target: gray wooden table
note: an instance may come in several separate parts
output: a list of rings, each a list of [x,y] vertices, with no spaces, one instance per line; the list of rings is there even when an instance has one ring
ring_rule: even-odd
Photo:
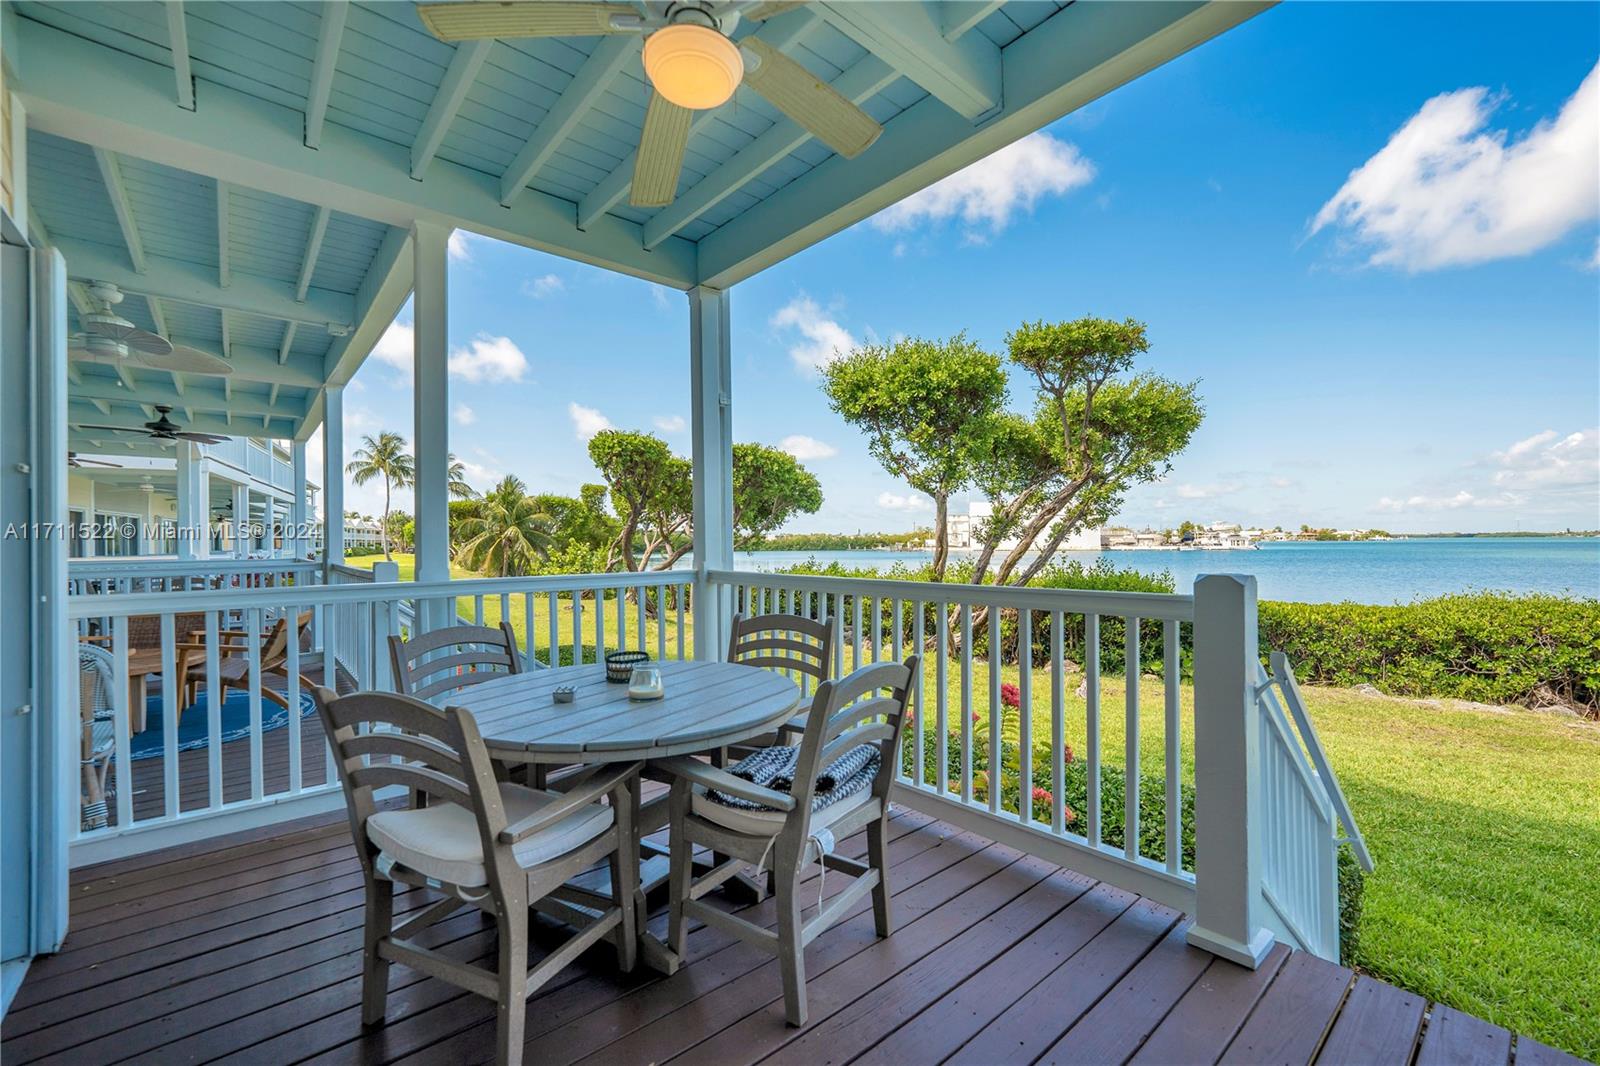
[[[661,671],[665,695],[658,701],[630,701],[626,685],[606,682],[604,665],[592,664],[531,671],[483,682],[460,693],[453,701],[471,710],[493,758],[505,762],[555,765],[624,762],[703,752],[742,742],[770,731],[791,718],[803,700],[798,684],[776,672],[737,664],[685,661],[650,663]],[[670,868],[665,850],[641,838],[665,824],[665,802],[657,802],[635,812],[634,824],[640,835],[640,956],[655,969],[671,973],[678,960],[644,928],[645,894],[665,882]],[[604,864],[568,885],[574,892],[598,905],[610,898],[609,873]],[[577,690],[573,703],[554,703],[551,692],[559,685],[573,685]]]

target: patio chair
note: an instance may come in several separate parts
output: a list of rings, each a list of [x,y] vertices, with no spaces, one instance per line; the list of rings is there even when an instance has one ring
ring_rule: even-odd
[[[389,965],[395,961],[497,1002],[497,1062],[505,1066],[521,1062],[528,997],[603,936],[613,939],[622,971],[631,971],[636,957],[635,897],[638,869],[633,858],[633,799],[641,763],[595,767],[562,794],[497,781],[473,714],[457,706],[440,710],[406,695],[359,692],[342,697],[319,685],[313,691],[323,726],[332,747],[366,887],[362,1020],[368,1027],[384,1022]],[[494,918],[500,943],[495,971],[453,960],[413,938],[466,904],[479,908]],[[613,888],[609,906],[597,911],[575,909],[551,897],[569,877],[608,858]],[[530,906],[552,911],[578,931],[528,970]],[[396,883],[431,889],[445,897],[393,926],[393,896]],[[393,784],[425,792],[435,801],[421,809],[377,809],[373,791]]]
[[[804,947],[871,891],[877,935],[888,936],[891,930],[886,853],[888,796],[907,707],[913,703],[921,666],[916,655],[904,662],[869,664],[841,680],[822,682],[815,695],[798,749],[772,749],[747,759],[767,761],[793,750],[787,792],[736,775],[747,768],[718,769],[688,756],[651,761],[652,767],[673,777],[670,805],[671,853],[669,947],[680,960],[686,951],[686,918],[694,918],[778,955],[788,1024],[798,1027],[806,1022]],[[765,864],[770,859],[775,871],[777,934],[700,901],[700,897],[739,873],[745,863]],[[824,905],[819,891],[816,914],[802,922],[803,901],[798,895],[802,870],[813,862],[856,879]],[[865,828],[869,852],[865,863],[834,853],[834,842]],[[729,857],[697,880],[694,875],[693,850],[697,844]],[[772,782],[771,774],[752,773],[757,779]]]
[[[294,637],[290,636],[290,618],[280,618],[260,639],[261,696],[289,711],[287,695],[266,685],[267,677],[288,678],[289,641],[294,638],[303,649],[305,631],[314,615],[311,610],[299,614],[293,621]],[[246,630],[227,629],[218,631],[218,682],[223,700],[229,690],[247,690],[250,683],[249,634]],[[179,714],[197,703],[206,683],[206,646],[204,629],[190,632],[190,640],[177,644],[177,676],[183,679],[183,690]],[[298,678],[304,692],[315,684],[301,673]]]
[[[80,826],[85,831],[103,828],[108,824],[108,776],[115,749],[114,703],[112,695],[114,680],[114,661],[110,651],[91,643],[79,643],[80,711],[81,734],[80,749],[81,782],[80,793]]]
[[[748,617],[736,613],[732,621],[727,661],[755,667],[774,669],[814,681],[818,685],[831,678],[833,666],[833,628],[826,616],[817,621],[797,614],[770,614]],[[776,739],[780,743],[792,743],[803,734],[806,716],[802,714],[778,726]],[[759,746],[759,739],[751,746]]]

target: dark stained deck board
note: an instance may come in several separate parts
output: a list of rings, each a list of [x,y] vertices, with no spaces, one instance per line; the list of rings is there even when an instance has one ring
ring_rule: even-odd
[[[1315,1055],[1341,1007],[1353,975],[1350,970],[1304,952],[1296,952],[1287,959],[1242,1029],[1220,1059],[1225,1063],[1308,1062]]]
[[[1415,1062],[1417,1066],[1505,1066],[1510,1056],[1512,1036],[1507,1030],[1447,1006],[1436,1006],[1431,1013]]]
[[[1216,1061],[1232,1041],[1289,955],[1290,949],[1279,943],[1270,952],[1259,968],[1253,971],[1225,959],[1215,958],[1149,1036],[1130,1061],[1141,1066],[1160,1066],[1190,1058],[1196,1061]]]
[[[688,962],[675,976],[617,974],[610,945],[597,944],[530,1002],[526,1062],[618,1065],[670,1059],[682,1063],[861,1063],[1035,1061],[1213,1062],[1223,1057],[1251,1061],[1472,1063],[1571,1066],[1579,1059],[1440,1005],[1421,1023],[1424,1000],[1278,945],[1255,973],[1186,947],[1186,919],[1162,906],[1047,864],[914,811],[898,809],[891,820],[889,854],[895,933],[885,941],[875,937],[868,899],[807,948],[811,1024],[798,1031],[783,1025],[780,982],[770,957],[709,926],[691,929]],[[359,965],[363,899],[342,812],[200,842],[74,872],[74,928],[63,953],[36,960],[0,1030],[6,1063],[190,1062],[465,1063],[486,1061],[492,1053],[492,1005],[400,965],[391,968],[387,1025],[364,1032],[359,1023]],[[460,912],[427,931],[428,941],[463,959],[492,959],[494,931],[477,912]],[[747,906],[713,895],[712,901],[769,927],[776,921],[772,901]],[[559,945],[565,934],[541,919],[534,934],[536,956]],[[833,896],[850,882],[835,873],[802,889]],[[410,889],[396,900],[398,913],[426,904],[430,894]],[[846,855],[865,850],[859,834],[839,845]],[[651,928],[665,931],[659,906]]]
[[[1426,999],[1366,976],[1358,976],[1319,1056],[1319,1061],[1331,1065],[1360,1062],[1372,1066],[1407,1066],[1423,1022]]]

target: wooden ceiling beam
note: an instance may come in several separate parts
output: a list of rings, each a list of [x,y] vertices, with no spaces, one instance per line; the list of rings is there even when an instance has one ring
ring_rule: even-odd
[[[322,5],[317,47],[305,113],[303,142],[306,147],[316,149],[320,147],[332,85],[348,12],[348,3],[344,0],[327,0]]]
[[[493,39],[460,42],[435,94],[412,147],[410,173],[413,179],[422,180],[455,117],[466,98],[477,75],[493,44]]]
[[[177,105],[182,109],[192,111],[196,108],[190,54],[188,45],[183,0],[168,0],[165,6],[169,38],[169,47],[175,76]]]
[[[148,264],[134,213],[122,179],[119,163],[114,153],[97,147],[94,154],[105,188],[119,226],[133,271],[138,274],[146,273]]]

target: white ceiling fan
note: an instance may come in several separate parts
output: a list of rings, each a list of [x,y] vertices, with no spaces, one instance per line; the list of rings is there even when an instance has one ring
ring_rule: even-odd
[[[176,346],[159,334],[140,328],[116,312],[115,308],[125,297],[117,286],[101,281],[88,285],[88,292],[95,305],[90,311],[79,315],[82,332],[69,338],[69,356],[76,360],[114,365],[130,361],[152,369],[219,376],[231,374],[233,368],[228,361],[213,353],[187,346]]]
[[[638,207],[660,207],[673,202],[693,112],[721,106],[743,83],[840,155],[852,159],[875,143],[883,128],[867,113],[796,62],[753,35],[736,43],[729,37],[741,19],[759,21],[803,5],[795,0],[630,4],[521,0],[517,2],[469,2],[419,4],[418,12],[424,25],[442,40],[644,34],[643,66],[653,89],[636,158],[629,202]]]

